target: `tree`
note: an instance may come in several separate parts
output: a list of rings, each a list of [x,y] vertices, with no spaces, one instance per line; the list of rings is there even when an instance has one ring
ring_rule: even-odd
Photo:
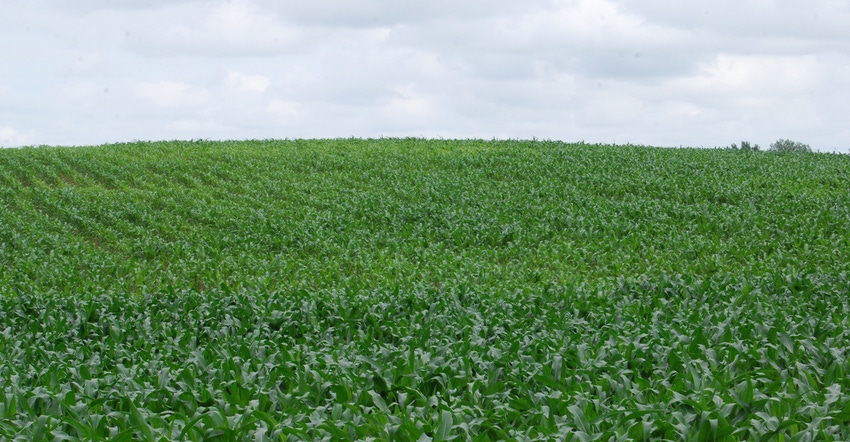
[[[810,146],[806,144],[799,142],[784,139],[780,139],[770,145],[770,151],[781,152],[813,152]]]
[[[759,151],[760,149],[759,145],[757,144],[751,144],[747,141],[743,141],[742,140],[740,150],[738,147],[735,143],[732,143],[730,147],[732,150],[751,151]]]

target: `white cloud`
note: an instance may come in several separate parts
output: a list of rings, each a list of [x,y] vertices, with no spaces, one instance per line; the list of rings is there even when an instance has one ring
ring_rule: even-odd
[[[801,137],[808,138],[825,128],[824,122],[832,117],[825,116],[816,103],[816,95],[825,89],[822,66],[816,57],[806,56],[740,55],[720,53],[711,61],[701,64],[695,74],[672,79],[664,83],[667,91],[676,98],[666,111],[673,118],[690,115],[693,121],[701,123],[704,127],[725,126],[724,132],[741,133],[735,137],[741,138],[747,133],[752,137],[767,132],[758,142],[765,146],[777,138],[787,138],[791,135],[779,135],[791,131]],[[695,125],[693,131],[705,131],[699,125]]]
[[[216,2],[200,11],[196,5],[175,7],[171,9],[163,8],[146,12],[140,21],[144,26],[137,26],[126,43],[129,49],[148,56],[167,56],[196,55],[212,57],[233,56],[256,56],[278,54],[290,52],[306,41],[306,35],[299,27],[282,22],[275,14],[263,10],[246,0],[235,0],[226,2]]]
[[[96,52],[88,52],[77,56],[64,70],[65,73],[76,75],[95,75],[104,69],[106,62],[106,58],[103,54]]]
[[[648,23],[638,16],[621,11],[617,5],[606,0],[567,0],[553,3],[552,7],[538,9],[517,18],[505,17],[501,21],[513,32],[510,36],[522,41],[537,43],[549,41],[559,45],[564,44],[564,40],[597,46],[631,46],[638,42],[643,45],[669,44],[675,34],[671,31]]]
[[[136,11],[154,8],[181,3],[190,3],[197,2],[197,0],[76,0],[72,1],[57,2],[50,6],[79,14],[89,14],[104,10],[119,11]]]
[[[721,53],[711,62],[702,66],[699,75],[683,80],[694,88],[714,93],[722,92],[742,95],[765,94],[772,96],[783,94],[806,92],[818,83],[818,64],[816,58],[811,56],[767,56],[737,55]]]
[[[634,1],[614,0],[436,0],[429,2],[410,0],[290,0],[81,0],[48,6],[46,2],[13,3],[0,14],[0,41],[16,42],[3,52],[5,69],[0,71],[0,120],[6,139],[41,144],[92,144],[133,139],[372,136],[527,137],[669,145],[725,145],[745,139],[766,146],[781,136],[820,146],[850,150],[845,104],[850,101],[850,3],[828,0],[801,3],[788,0],[724,0],[696,5],[675,0]]]
[[[561,0],[530,6],[514,14],[481,17],[475,20],[440,22],[432,26],[404,27],[397,30],[398,40],[405,44],[416,44],[453,57],[454,61],[463,65],[474,74],[489,78],[520,79],[532,74],[535,64],[548,64],[566,72],[608,77],[633,77],[672,76],[688,70],[701,54],[685,49],[695,43],[694,37],[683,30],[646,21],[641,17],[621,9],[617,4],[604,0]]]
[[[295,0],[284,2],[273,0],[259,0],[258,4],[275,11],[288,20],[310,26],[318,26],[338,28],[367,28],[393,26],[404,24],[421,24],[447,19],[455,20],[464,19],[477,19],[490,16],[509,15],[513,11],[522,10],[538,4],[545,4],[548,0],[528,0],[521,2],[513,0],[465,0],[461,2],[450,0],[433,0],[429,1],[409,0],[365,0],[351,1],[329,0]]]
[[[640,124],[647,109],[646,104],[638,98],[632,96],[617,94],[606,94],[595,99],[587,101],[580,115],[579,121],[583,126],[594,127],[612,127],[616,128],[636,124]]]
[[[20,147],[28,144],[30,137],[9,126],[0,126],[0,147]]]
[[[674,0],[631,1],[613,0],[624,10],[644,17],[649,21],[684,30],[697,31],[705,35],[723,36],[726,42],[747,42],[737,48],[742,51],[764,49],[763,42],[771,40],[780,40],[791,44],[790,48],[786,46],[785,50],[795,50],[804,45],[810,47],[827,45],[847,48],[846,35],[846,25],[850,19],[850,6],[847,2],[830,0],[803,2],[784,0],[718,0],[696,4]],[[726,51],[732,48],[724,47]]]
[[[229,87],[240,91],[259,92],[264,92],[271,84],[270,80],[265,76],[261,75],[251,75],[233,71],[229,71],[225,80],[225,84]]]
[[[407,123],[412,121],[421,126],[428,123],[433,114],[436,110],[436,106],[432,98],[417,91],[414,85],[404,85],[395,88],[395,94],[387,100],[384,106],[384,110],[390,118],[401,119]]]
[[[204,104],[208,101],[209,95],[205,89],[187,83],[163,80],[155,83],[141,83],[135,86],[134,91],[137,97],[147,100],[160,107],[177,107],[196,106]]]
[[[696,117],[702,113],[702,109],[696,104],[687,102],[674,101],[669,103],[665,103],[666,114],[672,117]]]
[[[289,117],[293,117],[299,113],[300,104],[296,102],[279,99],[271,99],[266,107],[267,111],[278,116]]]

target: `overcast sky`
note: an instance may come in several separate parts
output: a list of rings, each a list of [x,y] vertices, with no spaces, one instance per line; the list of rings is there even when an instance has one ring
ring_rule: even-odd
[[[527,138],[666,146],[723,146],[746,139],[765,148],[780,137],[808,143],[816,150],[850,152],[850,2],[843,0],[721,0],[695,2],[676,0],[231,0],[0,0],[0,146],[101,144],[136,140],[366,137]]]

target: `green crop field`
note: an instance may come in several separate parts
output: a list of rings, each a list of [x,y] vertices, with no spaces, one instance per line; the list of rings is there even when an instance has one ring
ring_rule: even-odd
[[[753,152],[518,141],[395,139],[340,139],[279,141],[138,143],[76,148],[41,147],[0,151],[0,440],[309,440],[844,441],[850,438],[850,156],[837,154]]]

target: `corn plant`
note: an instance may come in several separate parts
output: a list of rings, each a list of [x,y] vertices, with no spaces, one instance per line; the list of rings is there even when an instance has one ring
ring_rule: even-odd
[[[139,143],[77,148],[32,148],[0,152],[0,439],[17,440],[729,440],[841,441],[850,439],[850,278],[850,157],[839,155],[740,155],[727,150],[671,149],[558,142],[402,139],[338,139]]]

